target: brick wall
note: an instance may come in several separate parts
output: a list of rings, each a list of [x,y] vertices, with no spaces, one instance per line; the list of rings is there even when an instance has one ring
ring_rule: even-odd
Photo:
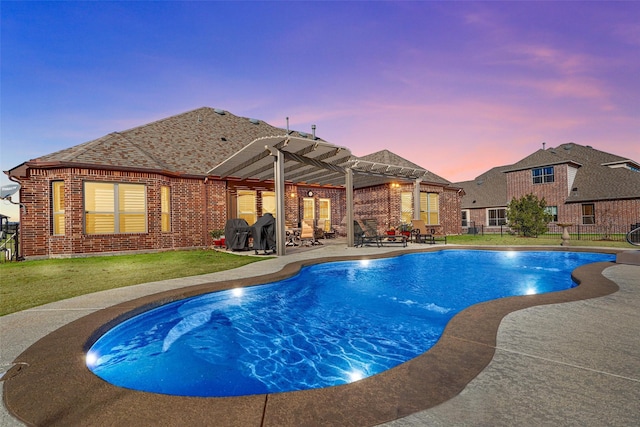
[[[378,224],[378,232],[382,233],[390,227],[398,227],[401,223],[401,195],[404,191],[413,193],[414,183],[403,183],[395,188],[388,184],[365,188],[354,191],[354,219],[375,219]],[[440,202],[439,210],[440,224],[433,226],[437,234],[458,234],[462,232],[460,215],[461,203],[461,197],[456,189],[450,189],[430,184],[420,183],[420,192],[438,193]]]
[[[212,245],[213,240],[208,232],[215,229],[224,229],[230,211],[228,204],[233,198],[234,191],[241,185],[247,187],[252,183],[235,183],[231,186],[228,182],[206,179],[171,177],[153,173],[110,171],[79,168],[62,168],[58,169],[29,169],[30,175],[22,181],[20,199],[26,208],[22,210],[20,223],[22,256],[29,258],[57,257],[133,251],[149,251],[204,247]],[[91,235],[84,232],[84,207],[83,186],[85,181],[117,183],[136,183],[145,185],[147,193],[147,233]],[[391,224],[396,225],[400,224],[401,199],[400,194],[404,191],[413,192],[413,183],[408,183],[394,188],[384,185],[361,189],[354,191],[354,218],[377,218],[381,233]],[[346,235],[346,201],[345,190],[341,188],[326,188],[287,184],[285,188],[285,213],[287,222],[297,224],[301,216],[301,202],[309,190],[313,190],[315,199],[326,198],[331,200],[331,215],[332,225],[339,235]],[[459,213],[460,198],[456,191],[437,186],[421,184],[421,191],[440,193],[440,226],[434,226],[440,233],[457,234],[461,232]],[[65,234],[60,236],[53,235],[51,186],[53,181],[64,181],[65,209]],[[169,186],[171,190],[171,232],[161,232],[161,208],[160,195],[162,186]],[[260,183],[258,190],[273,190],[268,184]],[[316,202],[316,219],[319,215],[319,203]]]
[[[25,206],[21,214],[20,226],[22,255],[28,258],[116,252],[161,250],[202,247],[211,244],[209,231],[214,228],[223,228],[226,221],[225,182],[210,180],[206,183],[201,179],[172,178],[157,174],[133,172],[120,172],[71,168],[45,170],[31,169],[29,178],[22,182],[21,201]],[[147,193],[147,233],[97,235],[84,233],[83,186],[84,181],[119,183],[136,183],[145,185]],[[53,235],[52,229],[51,182],[63,180],[65,184],[65,234],[61,236]],[[171,190],[171,232],[161,232],[160,186],[169,186]]]

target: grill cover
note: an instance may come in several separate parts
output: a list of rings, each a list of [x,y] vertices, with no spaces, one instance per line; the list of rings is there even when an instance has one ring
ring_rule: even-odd
[[[251,229],[245,219],[240,218],[236,218],[234,219],[229,219],[225,226],[225,244],[227,249],[236,250],[249,250],[249,238]]]
[[[251,227],[251,234],[253,238],[253,247],[257,254],[257,250],[271,251],[275,251],[276,243],[276,226],[275,219],[271,213],[267,213],[258,219]]]

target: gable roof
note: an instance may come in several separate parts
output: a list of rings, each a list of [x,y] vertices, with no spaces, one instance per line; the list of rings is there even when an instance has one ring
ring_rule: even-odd
[[[575,143],[566,143],[555,148],[541,149],[513,164],[494,168],[474,180],[458,183],[464,190],[466,194],[462,201],[462,208],[467,209],[479,207],[487,207],[504,206],[508,204],[506,188],[507,173],[541,167],[565,164],[576,169],[576,174],[572,186],[572,191],[568,192],[565,202],[570,203],[593,201],[640,198],[640,164],[632,160]]]
[[[363,156],[358,157],[359,160],[374,163],[381,164],[402,166],[408,168],[413,168],[419,170],[426,170],[422,177],[422,181],[425,182],[440,184],[445,185],[451,185],[450,181],[443,178],[406,159],[386,149]]]

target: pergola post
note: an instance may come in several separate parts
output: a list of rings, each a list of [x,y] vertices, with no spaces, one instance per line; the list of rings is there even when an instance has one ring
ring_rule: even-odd
[[[284,164],[285,161],[283,152],[277,148],[275,153],[271,152],[274,158],[274,184],[276,204],[276,253],[279,257],[285,255],[286,236],[285,221],[285,207]]]
[[[347,247],[353,247],[355,243],[354,240],[354,224],[353,201],[353,172],[351,168],[346,168],[345,172],[345,182],[346,204],[347,212],[346,219]]]
[[[413,219],[419,220],[420,218],[420,184],[422,180],[422,178],[418,178],[414,181],[413,204]]]

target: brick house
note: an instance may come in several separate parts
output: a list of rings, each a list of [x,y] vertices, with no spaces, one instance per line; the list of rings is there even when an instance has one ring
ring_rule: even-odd
[[[278,135],[288,135],[299,141],[309,141],[309,148],[326,141],[309,134],[275,127],[261,120],[236,116],[223,110],[204,107],[124,131],[112,133],[97,139],[25,162],[5,172],[12,180],[21,183],[20,200],[23,207],[20,218],[21,254],[26,259],[80,256],[91,254],[139,252],[206,247],[212,245],[211,230],[223,229],[228,218],[241,217],[251,224],[266,212],[275,212],[274,180],[234,175],[223,178],[210,174],[211,170],[258,139]],[[409,192],[438,201],[427,208],[439,213],[439,230],[451,234],[459,233],[460,190],[447,181],[388,151],[373,154],[366,158],[357,158],[344,149],[348,156],[340,160],[356,170],[353,182],[355,217],[376,217],[387,226],[413,214],[407,211]],[[284,212],[286,223],[296,225],[304,218],[327,220],[339,234],[347,233],[345,187],[339,183],[319,185],[312,181],[290,180],[285,182]]]
[[[554,223],[568,223],[580,226],[583,231],[610,229],[619,232],[629,231],[629,225],[640,222],[640,163],[575,143],[567,143],[555,148],[541,149],[514,164],[492,168],[474,180],[456,183],[465,190],[462,199],[462,224],[464,233],[471,227],[484,227],[485,231],[497,231],[506,221],[507,204],[514,198],[518,199],[527,194],[533,194],[540,198],[544,198]]]

